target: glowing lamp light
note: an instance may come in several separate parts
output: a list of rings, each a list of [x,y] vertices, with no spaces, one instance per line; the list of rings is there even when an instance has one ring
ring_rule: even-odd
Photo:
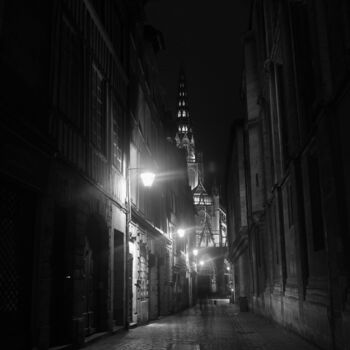
[[[198,250],[196,249],[193,250],[193,255],[196,256],[198,255]]]
[[[151,187],[153,184],[155,178],[155,174],[151,172],[144,172],[140,174],[140,176],[144,186],[147,187]]]
[[[226,268],[228,272],[229,270],[230,272],[230,267],[229,266]]]
[[[180,229],[177,230],[178,235],[180,238],[184,237],[185,233],[185,230],[180,228]]]
[[[202,260],[199,262],[200,266],[203,266],[204,265],[204,261]]]

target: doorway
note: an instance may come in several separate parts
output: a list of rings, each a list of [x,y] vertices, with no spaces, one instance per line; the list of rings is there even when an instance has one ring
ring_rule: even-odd
[[[119,326],[123,325],[124,321],[124,297],[124,272],[125,268],[124,263],[124,234],[118,230],[114,230],[114,293],[113,314],[115,325]]]
[[[83,314],[85,321],[85,335],[88,336],[96,332],[100,332],[107,329],[108,321],[108,260],[109,256],[108,245],[108,229],[103,218],[98,215],[91,215],[87,221],[87,233],[85,237],[84,256],[84,288],[83,292],[84,308]]]

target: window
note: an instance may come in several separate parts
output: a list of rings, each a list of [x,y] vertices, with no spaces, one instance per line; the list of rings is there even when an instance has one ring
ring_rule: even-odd
[[[310,188],[311,214],[312,227],[313,237],[313,245],[314,251],[319,251],[325,249],[325,240],[323,220],[322,209],[322,201],[320,181],[319,166],[318,158],[316,154],[311,154],[308,159],[309,184]]]
[[[305,2],[296,2],[291,2],[292,29],[295,46],[295,56],[297,71],[298,86],[305,116],[306,125],[309,130],[312,120],[312,107],[317,97],[318,90],[321,85],[320,80],[321,74],[319,64],[318,36],[317,38],[314,14]]]
[[[186,117],[186,111],[182,111],[182,116],[185,117]]]
[[[123,22],[120,16],[118,11],[117,6],[114,2],[111,10],[112,12],[112,16],[108,18],[110,18],[110,24],[109,22],[110,29],[107,31],[112,34],[111,35],[112,41],[117,50],[118,56],[123,64],[125,57],[125,29],[123,25]],[[101,0],[98,1],[101,2]]]
[[[60,67],[58,97],[58,107],[61,113],[62,113],[74,124],[79,127],[81,123],[82,101],[82,92],[81,83],[82,79],[81,64],[81,53],[74,33],[70,26],[64,17],[62,21],[61,38]]]
[[[112,121],[113,125],[112,134],[112,150],[113,164],[121,173],[123,168],[123,120],[124,120],[123,116],[123,112],[121,107],[114,98],[113,100],[112,111]]]
[[[95,0],[93,0],[92,3],[94,8],[96,12],[100,18],[101,21],[104,25],[105,21],[105,1]]]
[[[178,111],[178,117],[181,117],[181,111]]]
[[[92,71],[91,98],[91,134],[92,142],[97,149],[104,153],[106,152],[105,145],[106,126],[105,113],[105,98],[103,77],[96,67],[93,64]]]

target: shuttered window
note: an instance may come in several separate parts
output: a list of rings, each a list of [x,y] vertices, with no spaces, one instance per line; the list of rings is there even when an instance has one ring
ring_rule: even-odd
[[[105,154],[106,149],[105,145],[106,141],[106,128],[105,105],[105,93],[103,76],[93,64],[92,71],[91,98],[91,140],[95,147],[104,154]]]

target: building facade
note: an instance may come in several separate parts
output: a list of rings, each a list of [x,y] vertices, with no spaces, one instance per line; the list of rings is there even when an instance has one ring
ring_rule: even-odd
[[[184,157],[166,138],[164,106],[161,99],[154,56],[159,48],[160,33],[145,24],[143,1],[89,1],[51,1],[40,3],[2,1],[0,14],[1,72],[5,88],[0,92],[1,126],[1,172],[0,281],[0,320],[6,347],[14,349],[46,349],[57,346],[80,347],[99,334],[110,333],[134,323],[142,323],[186,306],[190,303],[190,266],[185,257],[187,245],[177,241],[171,230],[181,221],[190,222],[187,176]],[[143,168],[153,168],[160,176],[151,190],[142,188],[137,176]],[[172,217],[170,187],[175,194],[178,205]],[[176,160],[165,159],[164,148],[172,149]],[[173,168],[177,168],[176,187],[172,178],[165,175]],[[174,268],[176,256],[182,256],[186,263]],[[188,302],[179,301],[172,296],[176,293],[186,295]],[[167,295],[168,305],[162,305],[163,295]]]
[[[349,348],[349,261],[347,251],[349,247],[349,195],[347,181],[349,164],[347,131],[349,127],[347,119],[349,94],[349,4],[345,1],[337,1],[332,4],[320,1],[253,1],[250,28],[244,39],[244,67],[242,87],[242,98],[247,110],[245,120],[234,125],[230,152],[231,156],[227,180],[228,186],[230,258],[238,274],[239,290],[244,285],[244,297],[248,298],[249,307],[298,332],[322,348],[345,349]],[[249,270],[249,278],[243,278]]]

